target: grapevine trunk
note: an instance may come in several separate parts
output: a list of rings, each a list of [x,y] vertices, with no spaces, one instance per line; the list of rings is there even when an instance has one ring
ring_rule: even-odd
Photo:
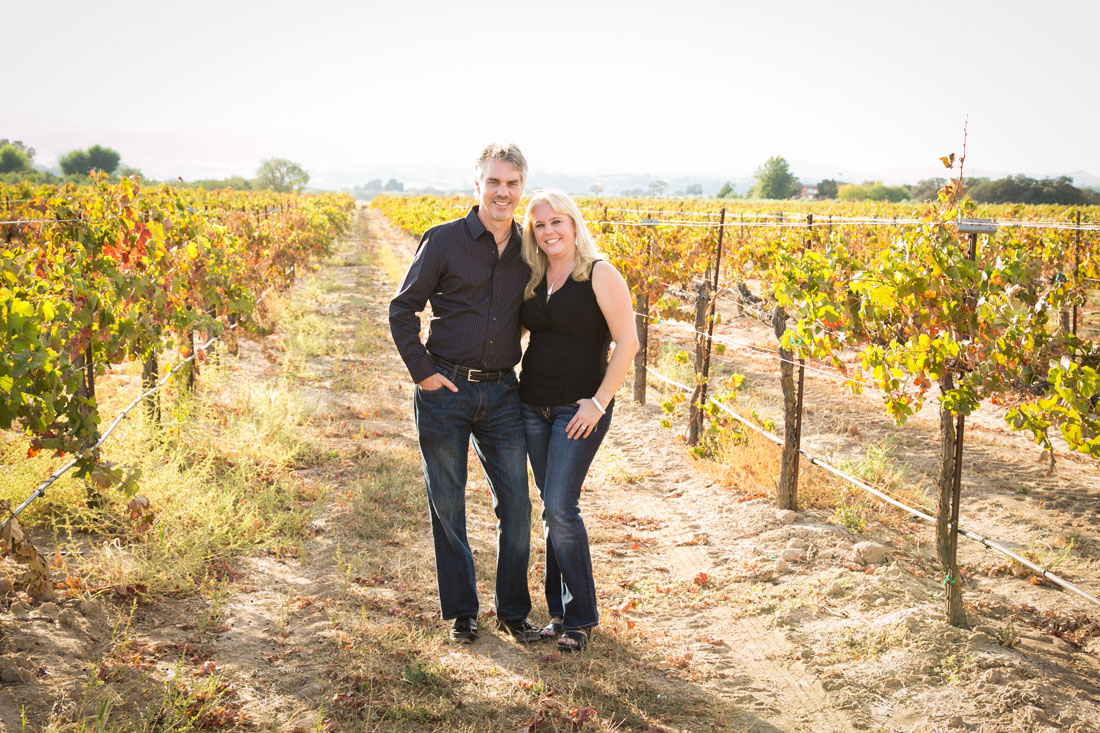
[[[943,575],[943,584],[945,591],[945,610],[947,621],[955,627],[968,628],[967,618],[963,607],[955,543],[952,536],[957,532],[957,527],[951,527],[952,503],[958,451],[955,415],[941,406],[940,413],[941,455],[937,482],[936,545]],[[946,392],[954,388],[952,376],[948,373],[940,381],[941,391]]]

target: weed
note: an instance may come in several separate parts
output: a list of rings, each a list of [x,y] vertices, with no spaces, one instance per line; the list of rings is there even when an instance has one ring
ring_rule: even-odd
[[[1072,535],[1064,539],[1064,546],[1056,550],[1044,542],[1037,540],[1032,540],[1029,544],[1028,550],[1023,553],[1025,557],[1046,570],[1051,570],[1063,564],[1070,556],[1075,545],[1075,539]]]
[[[659,351],[656,361],[655,370],[675,381],[686,384],[694,384],[695,377],[694,368],[691,358],[682,350],[676,342],[670,341],[662,341],[659,346]]]
[[[846,628],[836,637],[830,640],[827,653],[820,656],[821,661],[826,664],[837,664],[855,660],[868,661],[875,659],[891,649],[904,646],[909,642],[908,627],[904,624],[894,624],[883,628]]]
[[[189,730],[215,728],[236,728],[248,725],[248,716],[240,711],[240,702],[234,689],[216,673],[205,676],[187,678],[181,663],[175,667],[175,672],[164,685],[160,704],[148,722],[155,730]]]
[[[415,686],[427,688],[436,688],[445,686],[449,681],[449,677],[445,669],[437,662],[431,662],[426,665],[418,661],[410,665],[405,665],[403,673],[403,680]]]
[[[832,517],[833,522],[843,527],[851,534],[861,534],[865,529],[867,523],[865,517],[867,506],[861,501],[848,501],[846,497],[839,500],[834,510]]]
[[[969,674],[974,671],[974,663],[970,654],[960,655],[950,655],[941,660],[939,667],[940,672],[945,682],[952,685],[956,685],[964,681]]]
[[[770,418],[764,418],[760,416],[756,409],[751,409],[749,415],[750,419],[760,426],[764,430],[768,432],[774,433],[776,429],[776,424],[774,420]]]
[[[1006,626],[1001,631],[997,640],[1001,645],[1007,648],[1010,648],[1016,645],[1019,641],[1020,637],[1018,632],[1011,626]]]

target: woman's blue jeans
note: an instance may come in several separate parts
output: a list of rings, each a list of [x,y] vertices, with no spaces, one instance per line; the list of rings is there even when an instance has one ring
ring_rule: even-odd
[[[495,602],[497,617],[503,620],[525,620],[532,609],[527,577],[530,548],[531,509],[526,462],[526,449],[516,377],[511,371],[498,382],[474,382],[454,378],[457,394],[445,388],[431,391],[415,389],[414,410],[432,524],[441,614],[444,619],[479,615],[474,562],[467,537],[465,500],[468,450],[471,438],[487,479],[497,520],[497,562]]]
[[[565,429],[579,408],[575,404],[546,408],[523,404],[522,411],[528,454],[534,479],[543,502],[543,526],[546,543],[545,590],[549,614],[563,619],[566,629],[586,629],[597,625],[599,621],[588,536],[579,510],[580,492],[588,470],[609,427],[612,415],[612,404],[586,439],[568,439]]]

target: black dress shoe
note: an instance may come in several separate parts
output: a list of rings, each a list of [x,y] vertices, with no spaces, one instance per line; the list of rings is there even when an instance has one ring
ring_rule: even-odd
[[[472,617],[459,617],[455,621],[450,633],[451,640],[459,643],[468,644],[474,642],[478,635],[478,626],[476,618]]]
[[[506,633],[514,640],[520,643],[533,643],[542,640],[541,632],[540,628],[536,626],[526,619],[513,620],[507,621],[498,619],[498,628]]]

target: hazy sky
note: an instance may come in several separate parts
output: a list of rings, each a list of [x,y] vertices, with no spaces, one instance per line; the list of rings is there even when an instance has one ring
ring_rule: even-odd
[[[786,156],[796,174],[857,177],[869,173],[912,180],[942,173],[936,158],[961,148],[964,119],[969,115],[969,168],[1040,175],[1081,170],[1100,175],[1097,27],[1100,3],[989,1],[733,1],[495,3],[458,0],[156,3],[121,1],[2,2],[5,29],[0,137],[18,138],[39,149],[38,162],[50,164],[65,150],[100,143],[120,150],[124,162],[155,178],[251,175],[263,157],[284,157],[300,162],[321,182],[334,171],[440,169],[462,170],[489,139],[513,140],[524,150],[534,171],[586,174],[637,173],[734,177],[750,172],[772,154]]]

